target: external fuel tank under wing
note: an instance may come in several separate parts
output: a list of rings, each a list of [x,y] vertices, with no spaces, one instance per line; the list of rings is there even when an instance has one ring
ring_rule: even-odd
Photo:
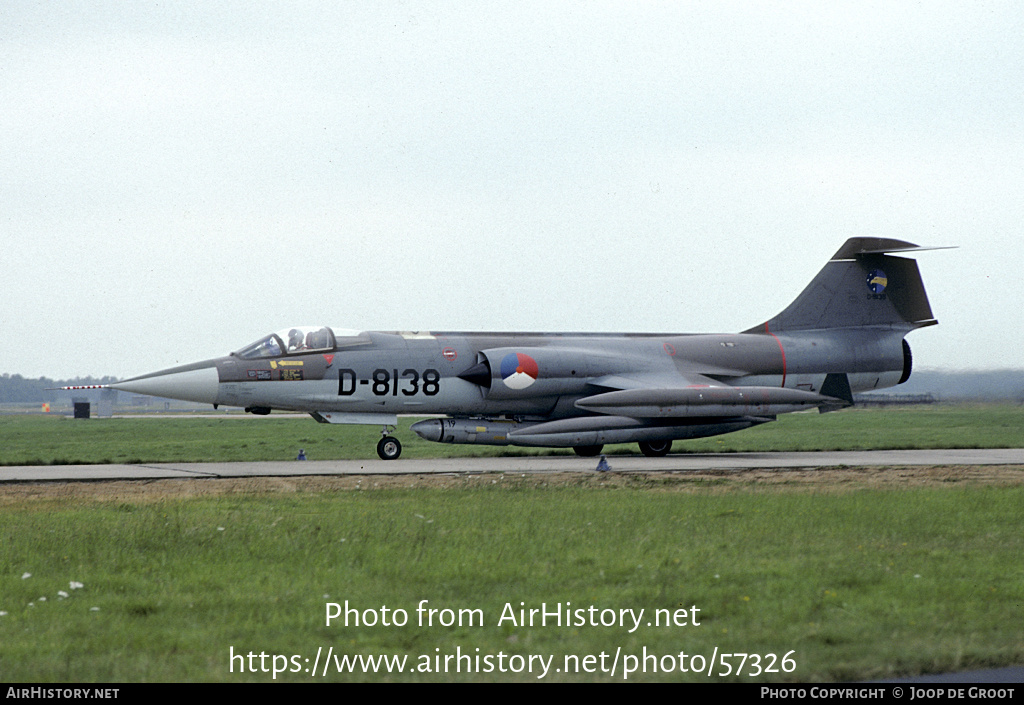
[[[580,455],[595,455],[608,443],[637,442],[646,455],[665,455],[675,440],[727,433],[771,421],[779,414],[814,408],[827,412],[853,404],[853,392],[892,386],[909,378],[912,358],[904,336],[914,329],[935,323],[915,261],[889,254],[924,249],[900,240],[857,238],[849,239],[789,307],[763,324],[738,334],[598,334],[572,333],[362,332],[323,327],[297,327],[274,333],[230,355],[137,377],[109,386],[123,391],[237,407],[262,415],[275,409],[308,412],[319,422],[377,424],[384,428],[377,452],[384,459],[398,458],[402,444],[389,434],[399,415],[445,415],[413,424],[412,429],[423,438],[437,442],[574,448]]]

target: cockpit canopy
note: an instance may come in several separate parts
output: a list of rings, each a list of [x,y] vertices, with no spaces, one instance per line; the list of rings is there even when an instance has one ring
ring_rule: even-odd
[[[234,355],[242,359],[258,359],[291,355],[333,351],[337,347],[359,342],[366,342],[364,333],[356,331],[343,331],[340,338],[336,337],[332,329],[327,327],[300,326],[285,329],[269,335],[237,351]]]

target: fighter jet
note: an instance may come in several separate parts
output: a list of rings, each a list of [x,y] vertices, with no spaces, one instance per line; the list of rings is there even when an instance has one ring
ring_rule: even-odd
[[[426,440],[447,443],[572,448],[581,456],[597,456],[606,444],[635,442],[646,456],[665,456],[674,441],[729,433],[772,421],[780,414],[807,410],[832,411],[853,405],[853,393],[905,383],[912,371],[912,354],[904,336],[915,329],[936,324],[915,260],[893,255],[929,248],[894,239],[852,238],[845,243],[791,305],[763,323],[737,334],[660,334],[441,332],[370,332],[318,326],[298,326],[273,333],[226,356],[151,373],[108,386],[127,392],[242,408],[256,415],[282,410],[306,412],[321,423],[379,425],[382,429],[377,451],[382,460],[398,459],[403,446],[393,435],[399,415],[438,416],[412,424],[412,430]]]

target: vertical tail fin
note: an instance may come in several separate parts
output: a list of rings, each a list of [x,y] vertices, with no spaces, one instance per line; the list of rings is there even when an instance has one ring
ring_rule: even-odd
[[[890,326],[910,330],[938,323],[933,316],[916,261],[892,256],[886,253],[916,251],[926,249],[904,241],[879,238],[852,238],[846,242],[797,298],[783,311],[763,324],[744,332],[753,333],[873,326]]]

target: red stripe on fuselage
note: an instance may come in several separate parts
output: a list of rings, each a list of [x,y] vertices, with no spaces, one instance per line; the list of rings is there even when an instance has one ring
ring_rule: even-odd
[[[779,346],[782,360],[782,365],[783,369],[782,376],[782,382],[781,386],[785,387],[787,369],[785,352],[781,342],[776,335],[769,330],[767,321],[765,324],[765,330],[767,334],[774,338]]]

